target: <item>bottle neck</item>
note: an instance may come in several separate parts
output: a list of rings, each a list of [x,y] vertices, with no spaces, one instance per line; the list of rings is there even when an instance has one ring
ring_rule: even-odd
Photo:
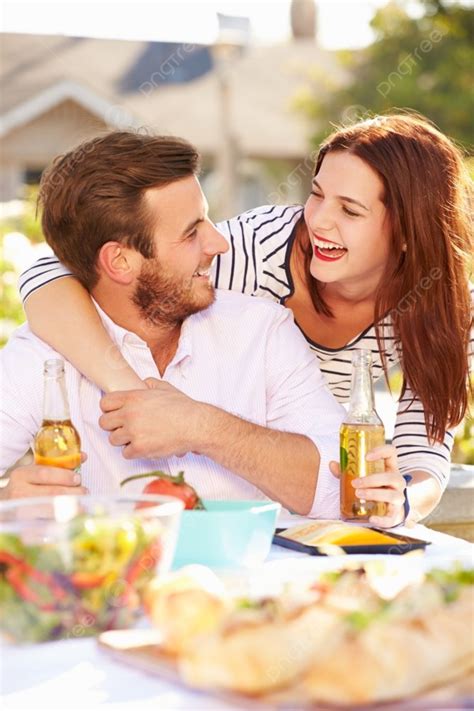
[[[374,394],[371,370],[370,364],[357,363],[357,365],[353,365],[351,391],[350,401],[348,415],[349,420],[363,423],[374,424],[380,424],[381,422],[375,410]]]
[[[44,382],[44,396],[43,421],[65,421],[70,420],[70,415],[64,373],[60,374],[47,374],[46,372]]]

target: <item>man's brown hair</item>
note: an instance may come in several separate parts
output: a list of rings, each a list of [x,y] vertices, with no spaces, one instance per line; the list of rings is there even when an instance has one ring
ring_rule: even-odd
[[[193,146],[183,139],[170,136],[156,136],[128,131],[115,131],[80,144],[76,149],[56,158],[42,176],[38,203],[42,209],[42,227],[46,240],[57,256],[89,290],[97,283],[96,257],[105,242],[117,241],[140,252],[146,258],[153,258],[152,221],[144,200],[144,191],[156,187],[163,187],[177,180],[199,173],[199,154]]]

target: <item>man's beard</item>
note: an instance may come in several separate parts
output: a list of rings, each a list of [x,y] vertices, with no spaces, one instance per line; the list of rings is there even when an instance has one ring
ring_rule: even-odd
[[[194,278],[180,278],[172,275],[164,270],[157,258],[150,258],[143,263],[132,298],[133,302],[139,309],[142,316],[147,320],[155,325],[165,324],[170,325],[181,323],[189,316],[205,309],[215,301],[215,291],[210,282],[207,289],[204,285],[194,284]]]

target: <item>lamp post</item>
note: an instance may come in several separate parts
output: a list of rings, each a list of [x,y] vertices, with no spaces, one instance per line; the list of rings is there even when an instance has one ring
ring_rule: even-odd
[[[247,41],[248,33],[248,18],[228,18],[218,15],[220,29],[218,38],[212,49],[216,72],[216,81],[217,85],[220,138],[215,160],[220,185],[219,214],[217,218],[230,217],[238,211],[237,193],[238,189],[238,163],[239,157],[238,144],[234,131],[232,112],[232,68],[242,48]],[[228,20],[232,26],[226,27]]]

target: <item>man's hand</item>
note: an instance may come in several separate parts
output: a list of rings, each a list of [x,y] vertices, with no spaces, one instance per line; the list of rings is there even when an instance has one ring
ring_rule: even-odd
[[[210,459],[256,486],[270,498],[279,501],[294,512],[306,515],[310,510],[314,495],[320,461],[318,449],[311,439],[304,435],[281,431],[254,424],[212,405],[192,399],[165,381],[147,379],[148,391],[115,392],[105,395],[100,402],[104,414],[99,419],[100,426],[111,433],[108,438],[112,445],[123,447],[123,455],[126,459],[139,458],[165,458],[171,456],[182,456],[191,451]]]
[[[7,485],[0,489],[0,498],[4,500],[31,497],[38,497],[58,495],[83,495],[88,493],[87,489],[81,485],[81,475],[71,470],[61,468],[32,464],[14,469],[9,475],[9,481]],[[87,457],[82,453],[82,462]]]
[[[125,459],[140,458],[159,458],[173,456],[182,456],[195,447],[203,430],[203,416],[205,409],[201,403],[192,399],[167,382],[155,380],[152,388],[147,390],[109,393],[102,398],[100,404],[103,414],[99,420],[99,425],[105,430],[110,432],[109,441],[113,446],[123,446],[123,455]]]
[[[385,472],[369,475],[355,479],[351,482],[356,491],[356,497],[369,501],[384,502],[388,504],[386,516],[371,516],[369,522],[373,525],[384,528],[389,528],[402,523],[404,518],[404,509],[406,481],[398,469],[396,450],[392,445],[385,445],[372,450],[367,454],[366,459],[374,461],[382,458],[385,463]],[[340,478],[340,468],[338,462],[330,462],[330,470],[335,477]],[[409,518],[414,519],[415,512],[410,511]],[[404,522],[414,525],[416,520]]]

